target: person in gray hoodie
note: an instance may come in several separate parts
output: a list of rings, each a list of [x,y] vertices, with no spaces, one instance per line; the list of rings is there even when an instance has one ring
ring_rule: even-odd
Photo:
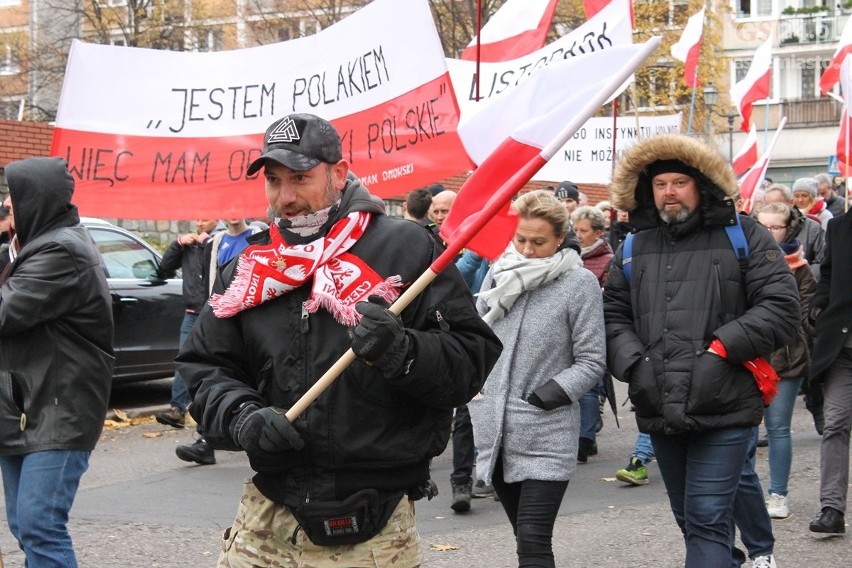
[[[468,405],[474,429],[475,444],[478,449],[476,476],[485,483],[492,483],[515,532],[519,565],[554,566],[551,542],[554,522],[569,481],[576,468],[580,422],[579,398],[595,384],[605,369],[605,342],[601,292],[597,278],[583,267],[579,254],[573,247],[560,248],[567,235],[567,210],[556,198],[541,190],[522,195],[513,205],[520,218],[512,243],[486,274],[476,306],[505,347],[481,391]]]

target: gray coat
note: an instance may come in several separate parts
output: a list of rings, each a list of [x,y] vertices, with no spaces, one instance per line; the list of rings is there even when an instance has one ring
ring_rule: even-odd
[[[492,327],[505,348],[479,394],[468,405],[474,430],[475,445],[478,449],[476,472],[478,478],[490,484],[501,446],[503,450],[503,479],[510,483],[531,479],[555,481],[569,480],[575,470],[580,423],[579,398],[593,386],[605,372],[605,338],[601,295],[598,280],[585,268],[576,268],[541,287],[521,294],[505,318],[495,321]],[[526,402],[531,392],[553,378],[574,402],[550,411],[544,411]],[[483,291],[492,288],[492,275],[490,270],[483,283]],[[477,307],[482,315],[485,310],[484,301],[479,299]]]

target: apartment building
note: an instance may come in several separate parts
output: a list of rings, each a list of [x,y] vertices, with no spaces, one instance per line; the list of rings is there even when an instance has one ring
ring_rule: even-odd
[[[852,0],[827,0],[825,5],[817,0],[729,0],[731,11],[725,19],[723,42],[724,55],[731,59],[729,81],[736,81],[745,76],[755,49],[771,36],[773,40],[773,69],[770,99],[754,105],[753,122],[759,129],[758,140],[761,151],[783,116],[787,117],[786,126],[776,146],[768,174],[775,181],[790,183],[797,178],[827,171],[829,158],[834,155],[842,109],[840,102],[820,94],[819,78],[838,46],[838,41],[852,12]],[[745,134],[740,132],[738,119],[731,134],[726,123],[716,130],[716,140],[720,147],[727,149],[731,140],[735,153],[744,142]]]

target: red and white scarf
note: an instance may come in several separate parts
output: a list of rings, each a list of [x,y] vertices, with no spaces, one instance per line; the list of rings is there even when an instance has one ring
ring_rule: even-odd
[[[221,318],[229,317],[300,287],[313,277],[310,299],[304,304],[308,313],[315,313],[321,306],[330,312],[339,323],[349,326],[357,325],[361,317],[354,309],[355,304],[375,294],[392,303],[398,296],[402,283],[399,275],[383,279],[362,260],[348,251],[364,233],[372,216],[366,212],[353,212],[335,223],[326,236],[303,245],[287,245],[276,226],[270,227],[271,244],[249,246],[239,257],[235,278],[222,295],[214,294],[209,301],[215,315]]]

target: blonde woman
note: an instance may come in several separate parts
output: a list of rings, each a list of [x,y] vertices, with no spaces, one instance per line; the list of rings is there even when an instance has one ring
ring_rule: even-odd
[[[597,382],[605,367],[605,343],[600,285],[594,275],[583,267],[578,251],[564,245],[568,225],[567,210],[557,199],[540,190],[520,197],[513,205],[520,218],[512,243],[486,274],[476,308],[503,343],[504,349],[481,392],[469,405],[478,453],[476,471],[478,479],[492,484],[515,531],[519,566],[554,566],[551,542],[554,522],[569,481],[576,467],[580,421],[579,398]]]

